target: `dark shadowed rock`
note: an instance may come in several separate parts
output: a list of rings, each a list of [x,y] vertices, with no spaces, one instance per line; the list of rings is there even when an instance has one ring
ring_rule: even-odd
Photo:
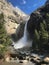
[[[23,36],[24,32],[24,28],[25,24],[23,23],[21,23],[19,27],[16,29],[16,33],[11,35],[12,38],[15,43],[17,41]]]
[[[0,53],[0,59],[3,59],[4,58]]]
[[[46,49],[47,51],[49,47],[48,43],[49,43],[48,39],[49,41],[49,3],[47,4],[46,2],[45,5],[38,9],[36,10],[38,11],[36,11],[30,15],[30,18],[27,25],[27,31],[29,32],[30,36],[30,37],[33,41],[33,45],[32,45],[35,50],[35,48],[38,49],[38,47],[41,51],[41,49],[45,51]]]
[[[35,12],[30,15],[30,18],[27,25],[27,30],[28,30],[28,32],[30,33],[31,36],[34,34],[34,31],[36,29],[38,30],[40,29],[40,23],[42,23],[44,19],[45,20],[46,14],[49,13],[49,0],[47,0],[47,3],[45,5],[38,9]],[[47,4],[48,3],[48,4]]]
[[[35,30],[35,29],[39,30],[40,28],[40,23],[43,22],[43,19],[41,15],[37,13],[32,13],[29,20],[27,25],[27,29],[31,37],[33,37]]]
[[[23,63],[23,61],[19,61],[19,63]]]

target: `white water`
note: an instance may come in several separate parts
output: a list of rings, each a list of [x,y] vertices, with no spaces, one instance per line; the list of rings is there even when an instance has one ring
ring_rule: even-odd
[[[22,38],[18,41],[16,42],[17,43],[13,42],[15,50],[16,49],[17,49],[25,47],[31,47],[32,45],[32,41],[29,39],[28,38],[29,34],[27,30],[27,22],[26,22],[24,30],[24,34]]]

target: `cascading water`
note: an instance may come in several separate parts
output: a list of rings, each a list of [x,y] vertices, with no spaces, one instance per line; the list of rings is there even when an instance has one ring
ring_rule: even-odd
[[[25,25],[24,31],[24,35],[23,36],[20,40],[15,43],[13,42],[15,50],[16,49],[17,49],[25,47],[31,47],[32,45],[32,41],[28,38],[29,36],[29,34],[27,30],[27,26],[28,20]]]

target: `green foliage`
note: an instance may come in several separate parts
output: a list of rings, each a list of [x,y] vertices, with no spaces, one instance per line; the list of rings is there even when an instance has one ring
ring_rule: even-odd
[[[33,48],[37,48],[36,49],[38,48],[38,44],[40,39],[40,37],[39,33],[36,28],[35,31],[33,41]]]
[[[1,14],[0,15],[0,54],[3,54],[7,49],[7,45],[8,47],[11,43],[11,40],[9,36],[7,34],[4,26],[4,22],[5,22],[3,13]]]
[[[1,13],[0,15],[0,19],[1,21],[4,17],[3,13]]]
[[[38,41],[40,37],[38,32],[35,28],[35,36]]]
[[[42,27],[41,26],[41,31],[40,40],[42,41],[39,41],[43,44],[47,44],[48,42],[48,32],[49,31],[45,30],[44,23]],[[41,25],[42,25],[42,24],[41,23]]]
[[[38,31],[36,30],[38,29],[35,29],[33,41],[33,47],[37,49],[37,48],[41,49],[45,46],[43,45],[49,45],[49,41],[48,43],[49,39],[49,28],[48,30],[49,26],[48,27],[49,19],[48,22],[46,20],[44,21],[41,23],[40,22],[40,27]],[[49,15],[48,16],[49,18]]]

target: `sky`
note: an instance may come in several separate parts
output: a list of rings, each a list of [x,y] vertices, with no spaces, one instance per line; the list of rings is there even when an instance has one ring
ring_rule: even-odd
[[[30,14],[38,8],[44,5],[47,0],[7,0],[12,3],[15,8],[17,7],[21,9],[24,13],[29,14]]]

